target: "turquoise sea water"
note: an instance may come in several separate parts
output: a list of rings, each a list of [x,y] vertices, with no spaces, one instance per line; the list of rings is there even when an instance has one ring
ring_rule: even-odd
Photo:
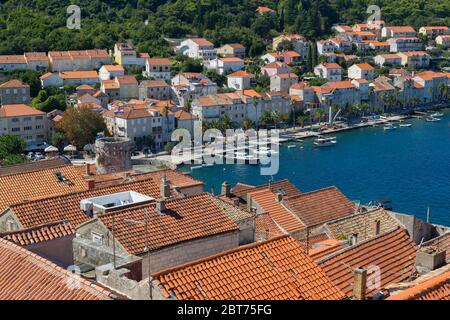
[[[286,145],[280,147],[280,169],[277,175],[272,178],[276,180],[287,178],[303,191],[310,191],[328,186],[335,185],[352,200],[358,200],[365,203],[378,198],[388,198],[392,200],[394,210],[425,218],[428,205],[430,207],[431,223],[450,225],[450,111],[446,110],[441,122],[429,123],[422,119],[406,120],[414,125],[410,128],[399,128],[393,131],[384,131],[383,127],[359,129],[337,134],[338,142],[336,147],[317,149],[312,148],[312,140],[306,141],[294,149],[288,149]],[[192,176],[205,182],[207,191],[220,192],[220,185],[225,180],[234,185],[237,181],[254,185],[268,183],[270,177],[260,175],[260,166],[234,165],[217,165],[191,171]]]

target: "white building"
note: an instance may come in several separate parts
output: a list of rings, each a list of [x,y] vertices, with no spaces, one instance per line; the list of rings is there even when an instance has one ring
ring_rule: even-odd
[[[105,65],[100,68],[99,72],[99,76],[100,80],[109,80],[119,76],[123,76],[125,74],[125,70],[123,66],[119,65]]]
[[[414,51],[412,52],[403,52],[398,54],[401,58],[401,62],[402,66],[406,66],[410,68],[420,69],[429,67],[431,58],[429,54],[423,51]]]
[[[374,76],[375,68],[369,64],[365,63],[361,63],[359,64],[355,64],[351,66],[348,70],[348,78],[351,79],[358,79],[373,80]]]
[[[319,77],[326,79],[330,82],[335,81],[340,81],[342,80],[342,76],[343,70],[341,66],[336,63],[327,63],[325,62],[320,64],[314,68],[314,74]]]
[[[424,26],[419,29],[419,33],[423,35],[428,37],[429,39],[434,40],[436,37],[444,35],[450,35],[450,28],[447,26]]]
[[[382,29],[381,36],[384,38],[401,38],[416,37],[417,34],[415,30],[410,26],[387,26],[389,27],[385,27]]]
[[[146,68],[144,72],[144,76],[155,79],[156,80],[170,80],[171,78],[171,62],[169,59],[165,58],[151,58],[146,60]]]
[[[242,59],[235,57],[228,57],[226,58],[217,58],[213,60],[210,60],[207,65],[208,68],[214,70],[221,75],[227,74],[227,73],[231,72],[235,72],[243,69],[244,67],[244,62]]]
[[[106,50],[93,49],[93,50],[64,51],[52,51],[48,53],[49,66],[53,72],[72,71],[87,70],[100,69],[102,65],[108,64],[112,64],[112,58]]]
[[[336,48],[335,43],[328,39],[326,40],[321,40],[316,42],[318,53],[319,55],[323,55],[327,53],[332,53],[334,52]]]
[[[388,64],[392,66],[400,66],[401,64],[401,57],[397,54],[381,54],[383,55],[378,55],[374,57],[374,60],[375,64],[382,67],[383,66],[386,64]]]
[[[285,74],[279,74],[275,75],[270,78],[270,91],[277,92],[289,92],[290,87],[294,84],[298,82],[298,77],[296,74],[292,73],[287,73]]]
[[[423,48],[423,44],[421,40],[419,38],[415,37],[401,37],[397,38],[392,38],[387,40],[387,41],[390,45],[390,52],[394,52],[395,53],[400,52],[417,51],[421,51]]]
[[[443,46],[450,46],[450,35],[446,35],[444,36],[440,36],[436,37],[436,43]]]
[[[250,88],[255,86],[255,75],[252,74],[245,71],[238,71],[231,74],[227,75],[227,86],[234,89],[238,90],[242,90]]]
[[[47,141],[49,137],[50,129],[50,121],[45,112],[43,112],[24,104],[12,104],[10,105],[3,105],[0,109],[0,135],[13,135],[21,137],[29,144],[40,143]]]
[[[116,63],[123,66],[127,68],[132,67],[144,68],[147,60],[150,56],[146,53],[138,53],[130,44],[124,43],[116,43],[114,49],[114,55]]]
[[[177,47],[177,51],[191,58],[203,60],[211,60],[216,59],[217,55],[217,51],[215,49],[213,44],[209,41],[205,39],[201,38],[195,38],[191,39],[188,39],[184,41]]]

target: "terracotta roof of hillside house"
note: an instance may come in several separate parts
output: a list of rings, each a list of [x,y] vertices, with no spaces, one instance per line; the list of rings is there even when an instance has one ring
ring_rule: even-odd
[[[162,271],[152,275],[155,284],[160,287],[164,296],[168,298],[172,294],[180,300],[317,300],[340,300],[346,296],[335,286],[331,282],[320,268],[305,254],[303,249],[295,239],[283,236],[269,241],[244,246],[184,265]]]
[[[0,178],[0,212],[14,204],[47,196],[59,195],[74,192],[82,191],[87,189],[87,184],[77,170],[72,165],[62,165],[62,166],[28,172],[2,176]],[[66,180],[62,181],[58,180],[57,174],[61,174]]]
[[[156,204],[152,203],[115,211],[98,216],[98,218],[108,229],[112,229],[113,219],[114,223],[115,237],[126,250],[131,254],[137,255],[145,252],[146,240],[144,225],[131,224],[127,221],[131,220],[138,221],[145,221],[148,216],[149,222],[148,226],[149,244],[150,251],[161,249],[178,243],[230,232],[238,230],[238,227],[211,198],[209,194],[204,193],[199,195],[171,200],[166,200],[165,205],[166,209],[160,213],[156,208]]]
[[[262,68],[270,69],[274,69],[287,68],[288,66],[287,64],[277,61],[266,64]]]
[[[319,87],[321,90],[330,91],[330,92],[336,89],[354,89],[355,87],[355,85],[351,81],[345,80],[347,81],[342,81],[328,82],[323,85],[320,87]]]
[[[390,46],[391,45],[387,42],[382,42],[374,40],[364,40],[363,43],[367,43],[371,44],[376,47],[386,46]]]
[[[447,26],[423,26],[425,27],[421,27],[424,28],[426,30],[449,30],[449,27]]]
[[[125,84],[127,85],[132,84],[138,84],[138,82],[135,76],[131,75],[125,75],[121,76],[118,76],[117,75],[116,80],[120,85]]]
[[[245,47],[241,44],[237,43],[234,43],[230,44],[226,44],[229,46],[234,49],[245,49]]]
[[[282,74],[278,74],[273,76],[276,77],[283,79],[295,79],[297,78],[298,80],[298,76],[294,73],[284,73]]]
[[[264,213],[260,214],[257,214],[255,218],[255,241],[258,242],[264,241],[278,237],[286,234],[277,224],[268,213]]]
[[[14,79],[0,84],[0,88],[29,88],[30,86],[22,81],[20,80]]]
[[[97,71],[93,70],[89,71],[63,71],[59,73],[59,76],[63,79],[91,79],[98,78],[98,76]]]
[[[285,197],[289,197],[294,196],[301,194],[301,191],[293,184],[287,179],[282,180],[269,183],[271,184],[266,184],[258,186],[253,186],[240,183],[236,184],[236,185],[232,190],[233,194],[241,198],[246,198],[248,193],[263,190],[270,188],[271,191],[275,193],[279,192],[283,194]]]
[[[337,252],[317,262],[333,282],[337,286],[348,296],[351,297],[353,289],[353,271],[358,268],[364,268],[369,271],[369,266],[377,266],[381,273],[380,278],[381,284],[380,288],[367,288],[367,296],[370,297],[387,285],[407,280],[411,277],[414,271],[415,259],[417,248],[404,229],[399,228],[390,232],[383,234],[364,242]],[[377,275],[368,274],[368,280],[374,277]]]
[[[363,63],[359,64],[356,64],[356,66],[362,70],[375,70],[375,68],[369,64],[367,63]]]
[[[24,55],[27,61],[43,61],[47,62],[48,60],[47,53],[45,52],[26,52]]]
[[[141,81],[140,86],[149,87],[171,87],[165,82],[167,81],[161,80],[143,80],[145,81]]]
[[[102,67],[106,69],[109,73],[110,72],[125,71],[124,67],[121,65],[103,65]]]
[[[214,44],[209,41],[203,38],[195,38],[191,39],[193,42],[202,47],[207,46],[214,46],[212,45]]]
[[[327,240],[319,241],[313,244],[311,249],[308,250],[308,255],[315,261],[322,259],[344,248],[344,245],[346,245],[347,241],[338,240],[334,239],[325,239]]]
[[[380,55],[380,56],[386,59],[401,59],[401,57],[397,54],[384,54]]]
[[[354,204],[337,188],[334,186],[327,188],[301,194],[297,196],[289,197],[283,199],[284,204],[307,226],[313,226],[321,224],[354,214],[355,210]]]
[[[103,87],[107,90],[111,90],[118,89],[120,88],[120,84],[114,80],[102,80],[101,83]]]
[[[0,64],[25,64],[27,63],[25,57],[22,55],[0,55]]]
[[[295,58],[296,57],[300,57],[302,56],[298,53],[294,51],[284,51],[286,52],[282,52],[282,55],[291,57]]]
[[[430,71],[425,71],[416,75],[416,77],[418,77],[428,81],[430,80],[434,80],[436,78],[443,78],[448,76],[444,73],[431,71],[429,70]]]
[[[198,117],[194,115],[191,113],[187,112],[183,110],[178,110],[180,111],[175,112],[175,118],[179,120],[179,121],[188,120],[198,120]]]
[[[338,239],[342,237],[347,237],[354,234],[358,234],[358,241],[365,241],[377,236],[377,227],[379,234],[391,231],[402,225],[394,217],[382,208],[378,208],[376,209],[372,209],[366,212],[357,213],[328,223],[327,222],[326,227],[334,238]]]
[[[342,69],[342,68],[339,64],[335,63],[330,63],[324,62],[320,64],[322,65],[322,66],[327,69]]]
[[[260,7],[257,7],[256,11],[260,13],[275,13],[276,11],[268,7],[262,6],[258,6]]]
[[[84,84],[85,85],[81,85],[76,88],[77,92],[79,90],[95,90],[92,86]]]
[[[128,191],[134,191],[151,197],[158,198],[160,193],[159,188],[151,179],[147,180],[129,183],[118,184],[114,186],[110,187],[89,190],[62,195],[49,197],[31,201],[19,203],[10,206],[11,211],[17,218],[23,228],[31,228],[63,220],[69,222],[74,229],[80,224],[87,221],[91,218],[85,212],[80,209],[80,200],[111,194]]]
[[[93,49],[91,50],[81,50],[59,51],[52,51],[48,52],[48,54],[49,58],[54,59],[79,59],[102,58],[106,58],[110,57],[107,51],[108,50],[98,49]]]
[[[414,28],[410,26],[389,26],[385,28],[387,29],[397,33],[414,32],[415,32]]]
[[[256,75],[247,72],[243,70],[241,70],[236,72],[235,72],[228,75],[226,76],[229,77],[253,77]]]
[[[224,57],[222,58],[218,58],[218,60],[220,60],[224,62],[230,63],[237,62],[242,62],[242,63],[245,61],[237,57]]]
[[[163,65],[170,66],[171,64],[171,63],[170,59],[166,58],[151,58],[147,60],[150,66],[151,65]]]
[[[267,188],[267,189],[248,193],[247,198],[251,197],[252,203],[256,202],[259,208],[260,208],[271,217],[276,224],[286,233],[291,233],[305,228],[305,226],[299,219],[299,218],[292,213],[287,209],[279,202],[277,201],[276,196],[271,190]]]
[[[423,244],[422,246],[426,247],[430,247],[435,249],[438,250],[446,250],[446,260],[449,264],[450,262],[450,232],[447,232],[442,235],[433,239],[430,240],[424,243]]]
[[[54,158],[52,159],[47,159],[42,161],[32,162],[10,166],[6,166],[0,167],[0,177],[5,176],[23,173],[38,171],[62,166],[66,164],[65,160],[61,158]]]
[[[400,292],[391,295],[386,299],[389,300],[450,300],[450,270],[449,266],[442,268],[443,272],[439,270],[434,271],[409,283],[405,283],[412,286]]]
[[[423,51],[413,51],[409,52],[401,52],[397,54],[400,56],[405,56],[409,57],[414,56],[426,56],[430,57],[431,56],[427,53]]]
[[[39,77],[41,80],[47,79],[48,78],[54,75],[54,73],[50,72],[48,72]]]
[[[4,239],[0,239],[0,274],[3,274],[0,278],[0,299],[5,300],[106,300],[114,297],[111,291],[100,286],[71,272],[59,267],[53,263],[39,256]]]
[[[67,236],[73,235],[75,233],[75,229],[68,222],[61,221],[26,229],[4,233],[0,233],[0,238],[2,238],[12,242],[20,246],[27,246],[37,244],[43,242],[49,241]]]
[[[11,117],[32,116],[37,116],[46,115],[46,113],[42,111],[36,109],[30,106],[23,104],[11,104],[9,105],[4,105],[0,107],[0,117]]]

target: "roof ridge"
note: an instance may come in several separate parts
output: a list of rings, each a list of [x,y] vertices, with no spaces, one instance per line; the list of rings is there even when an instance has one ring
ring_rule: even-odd
[[[390,230],[385,232],[366,240],[360,242],[355,245],[350,246],[342,249],[331,254],[322,259],[317,260],[317,264],[322,264],[327,261],[343,253],[354,249],[368,243],[379,239],[389,234],[393,234],[399,230],[403,230],[405,233],[405,230],[399,226],[398,226]]]
[[[43,168],[39,168],[31,169],[27,171],[23,172],[19,172],[1,175],[0,177],[5,177],[21,175],[34,172],[41,171],[47,171],[59,168],[66,167],[70,167],[73,165],[66,163],[62,163],[64,164],[60,164],[53,167]],[[30,164],[28,163],[24,163],[16,165],[1,167],[4,169],[20,166],[25,166]]]
[[[250,249],[256,247],[270,243],[279,240],[283,238],[292,238],[288,235],[282,235],[260,242],[256,242],[241,246],[225,251],[203,258],[196,260],[177,266],[176,266],[159,271],[155,273],[151,274],[151,277],[156,277],[164,275],[168,273],[188,267],[203,262],[210,260],[216,259],[220,257],[244,250]]]
[[[298,198],[302,196],[309,195],[323,191],[328,190],[336,189],[337,190],[342,194],[345,196],[340,190],[340,189],[333,185],[334,186],[331,186],[315,190],[307,192],[304,192],[300,194],[287,197],[286,197],[282,200],[287,200],[294,199]]]
[[[40,229],[44,227],[53,227],[58,225],[62,225],[66,224],[70,226],[70,222],[66,220],[61,220],[59,221],[51,222],[43,224],[28,228],[17,230],[5,232],[0,232],[0,237],[8,236],[8,235],[25,233],[33,231]]]

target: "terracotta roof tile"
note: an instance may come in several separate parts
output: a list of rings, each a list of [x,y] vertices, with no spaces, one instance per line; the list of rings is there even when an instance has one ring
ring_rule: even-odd
[[[259,242],[275,238],[281,236],[285,234],[275,222],[267,212],[262,214],[258,214],[255,219],[255,241]]]
[[[295,239],[283,236],[269,241],[245,246],[181,266],[169,269],[152,275],[154,281],[166,294],[170,291],[180,300],[213,300],[217,299],[224,300],[336,300],[344,298],[344,294],[336,287],[330,281],[321,269],[305,254],[303,249]]]
[[[0,299],[5,300],[103,300],[112,298],[111,291],[99,286],[92,282],[59,267],[53,263],[39,256],[4,239],[0,239],[0,283]]]
[[[30,200],[47,196],[59,195],[73,192],[82,191],[87,189],[87,184],[77,170],[72,165],[62,165],[58,167],[54,167],[37,171],[31,171],[9,175],[0,176],[0,212],[14,204],[16,204],[26,200]],[[57,173],[60,173],[68,180],[60,182],[56,176]]]
[[[62,166],[66,164],[65,160],[61,158],[52,158],[54,159],[49,159],[41,161],[32,162],[21,164],[9,166],[0,167],[0,177],[10,175],[29,172],[40,171],[40,170],[54,168]]]
[[[405,290],[399,293],[390,296],[386,300],[450,300],[450,271],[446,271],[446,272],[430,278],[427,280],[419,282],[412,287]]]
[[[381,288],[368,288],[367,293],[368,297],[372,296],[382,288],[390,284],[400,282],[406,280],[412,275],[415,263],[415,257],[417,249],[404,229],[398,228],[396,230],[386,233],[354,246],[337,252],[322,260],[318,261],[318,263],[333,282],[336,285],[348,296],[352,296],[353,286],[353,270],[360,268],[364,268],[367,270],[371,265],[380,268],[381,276]]]
[[[280,192],[284,193],[286,197],[296,196],[301,194],[301,191],[287,179],[278,181],[267,184],[256,186],[252,186],[240,183],[236,184],[236,185],[232,190],[233,194],[241,198],[245,198],[249,192],[253,192],[266,189],[269,187],[272,192]]]
[[[213,44],[209,41],[203,38],[195,38],[191,39],[193,42],[200,46],[213,46]]]
[[[145,225],[129,224],[127,220],[144,221],[148,216],[149,222],[148,228],[149,240],[149,246],[151,250],[155,250],[185,241],[196,239],[233,231],[238,230],[238,226],[224,213],[223,209],[214,202],[209,194],[204,193],[196,196],[171,200],[166,200],[166,210],[161,213],[157,211],[155,203],[148,204],[117,211],[98,216],[98,218],[108,229],[112,229],[113,219],[114,223],[115,237],[124,247],[130,254],[139,254],[144,252],[145,244]]]
[[[98,78],[98,76],[97,71],[93,70],[89,71],[68,71],[60,72],[59,75],[62,79],[81,79],[85,78],[90,79]]]
[[[8,105],[4,105],[0,107],[0,117],[13,117],[30,116],[34,116],[39,115],[37,116],[45,115],[46,113],[29,106],[24,104],[10,104]]]
[[[30,86],[22,81],[20,80],[12,80],[5,82],[1,84],[0,83],[0,88],[29,88]]]
[[[291,233],[302,229],[306,226],[292,213],[276,200],[275,195],[272,191],[268,189],[252,192],[247,195],[252,199],[252,203],[256,202],[259,208],[260,208],[270,216],[277,225],[287,232]]]
[[[10,208],[12,212],[17,218],[24,228],[30,228],[63,220],[69,222],[74,228],[90,219],[80,208],[80,200],[121,192],[130,191],[134,191],[152,197],[157,198],[160,194],[158,186],[150,179],[142,181],[119,184],[111,187],[96,189],[56,196],[49,197],[41,199],[12,205]]]
[[[22,230],[5,233],[1,233],[0,237],[21,246],[27,246],[71,235],[75,234],[75,230],[68,222],[60,221],[62,222],[57,222]]]
[[[335,186],[324,189],[322,189],[307,193],[299,194],[301,195],[285,198],[283,201],[288,208],[299,217],[302,222],[308,226],[312,226],[321,224],[343,217],[348,216],[353,214],[355,210],[354,204],[338,190]]]

